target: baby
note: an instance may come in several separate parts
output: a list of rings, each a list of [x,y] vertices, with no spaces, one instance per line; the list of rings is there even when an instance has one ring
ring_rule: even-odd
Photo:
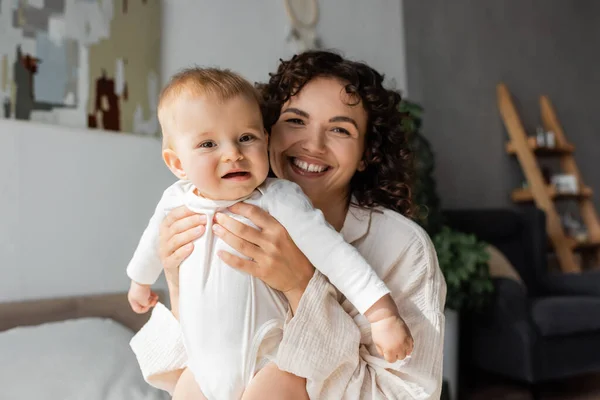
[[[223,213],[258,229],[251,221],[227,211],[231,205],[243,201],[263,208],[284,226],[295,243],[311,262],[370,322],[373,342],[388,362],[395,362],[400,354],[410,354],[413,344],[411,334],[400,316],[388,289],[354,247],[344,241],[343,237],[333,229],[296,184],[285,180],[267,178],[269,167],[267,148],[268,135],[264,128],[260,108],[261,99],[253,86],[240,76],[227,70],[193,68],[176,74],[160,94],[158,116],[163,134],[163,158],[167,166],[180,179],[164,192],[126,270],[132,281],[128,298],[135,312],[147,312],[158,300],[150,288],[163,270],[158,254],[159,225],[169,210],[182,205],[197,213],[208,215],[206,233],[194,243],[194,251],[180,266],[180,296],[179,317],[189,363],[177,386],[175,397],[186,398],[180,392],[194,392],[196,383],[208,399],[239,399],[259,370],[268,371],[275,380],[280,372],[273,364],[287,311],[285,297],[260,280],[226,265],[217,255],[222,250],[247,258],[213,235],[212,224],[215,213]],[[253,387],[253,392],[260,392],[261,388]]]

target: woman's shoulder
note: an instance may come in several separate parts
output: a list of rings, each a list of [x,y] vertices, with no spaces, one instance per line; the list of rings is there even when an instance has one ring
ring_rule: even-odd
[[[408,290],[408,286],[416,282],[427,282],[427,287],[436,289],[429,290],[430,294],[445,292],[444,279],[438,264],[436,250],[430,237],[424,229],[414,221],[394,211],[379,207],[372,210],[370,227],[366,238],[367,246],[373,248],[369,252],[373,261],[380,261],[380,263],[373,263],[373,267],[379,264],[379,275],[387,278],[387,284],[395,283],[396,287],[402,290]],[[432,295],[436,299],[443,299],[445,295]]]
[[[376,236],[385,243],[395,244],[396,247],[403,247],[397,245],[401,243],[420,249],[427,249],[433,247],[430,237],[422,227],[414,221],[395,211],[382,207],[375,207],[371,213],[371,225],[368,234]]]
[[[381,207],[377,207],[370,210],[370,222],[368,230],[361,247],[371,253],[378,261],[382,262],[382,268],[386,269],[398,264],[410,265],[416,273],[418,264],[422,266],[425,273],[429,275],[437,266],[437,256],[432,242],[425,230],[414,221],[392,210]]]

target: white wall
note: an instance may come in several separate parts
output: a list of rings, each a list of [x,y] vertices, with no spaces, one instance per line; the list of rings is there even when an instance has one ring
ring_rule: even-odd
[[[0,119],[0,301],[118,291],[127,289],[128,283],[123,270],[162,191],[174,179],[161,161],[159,141],[146,138]],[[279,58],[291,56],[295,51],[285,40],[289,26],[283,1],[195,0],[164,0],[163,39],[163,80],[181,68],[194,64],[223,66],[237,70],[249,79],[263,81],[275,67]],[[365,61],[395,80],[398,88],[406,88],[403,29],[401,0],[321,0],[321,16],[318,30],[326,47],[340,49],[348,57]]]
[[[165,187],[174,180],[160,158],[160,141],[129,135],[88,131],[34,123],[0,120],[0,197],[0,268],[2,275],[0,282],[0,301],[119,291],[129,287],[124,270],[144,227]]]
[[[254,0],[250,1],[228,0],[165,0],[163,15],[163,80],[182,68],[196,64],[226,67],[236,70],[252,81],[264,81],[277,65],[279,58],[287,58],[295,53],[295,49],[285,41],[289,28],[284,0]],[[405,50],[401,0],[320,0],[320,17],[318,30],[325,48],[341,50],[346,57],[366,62],[395,80],[397,89],[406,89]]]

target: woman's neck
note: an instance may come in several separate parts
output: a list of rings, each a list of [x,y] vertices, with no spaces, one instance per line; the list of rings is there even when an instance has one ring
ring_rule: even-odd
[[[338,232],[342,229],[345,221],[349,205],[349,194],[343,194],[339,196],[328,196],[327,199],[317,199],[313,201],[314,208],[321,210],[327,222],[333,226]]]

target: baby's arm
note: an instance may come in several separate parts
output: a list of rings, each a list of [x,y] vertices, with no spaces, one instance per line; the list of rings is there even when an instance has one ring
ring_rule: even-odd
[[[141,285],[151,285],[156,282],[162,270],[162,265],[158,253],[159,228],[161,223],[165,216],[165,212],[157,207],[141,237],[137,247],[126,269],[128,276],[135,282]]]
[[[267,195],[268,210],[286,229],[296,244],[316,268],[320,270],[371,323],[373,340],[382,355],[391,362],[401,359],[412,351],[412,337],[400,315],[387,287],[357,250],[345,241],[342,235],[333,229],[325,220],[321,211],[315,209],[298,185],[288,181],[278,180],[268,186]]]
[[[166,215],[167,210],[175,205],[174,201],[176,201],[175,184],[165,191],[146,227],[140,239],[137,247],[127,267],[126,271],[128,276],[131,280],[131,285],[128,294],[128,299],[133,310],[138,313],[145,313],[157,303],[158,296],[150,290],[151,285],[156,282],[163,268],[158,253],[159,227]]]

